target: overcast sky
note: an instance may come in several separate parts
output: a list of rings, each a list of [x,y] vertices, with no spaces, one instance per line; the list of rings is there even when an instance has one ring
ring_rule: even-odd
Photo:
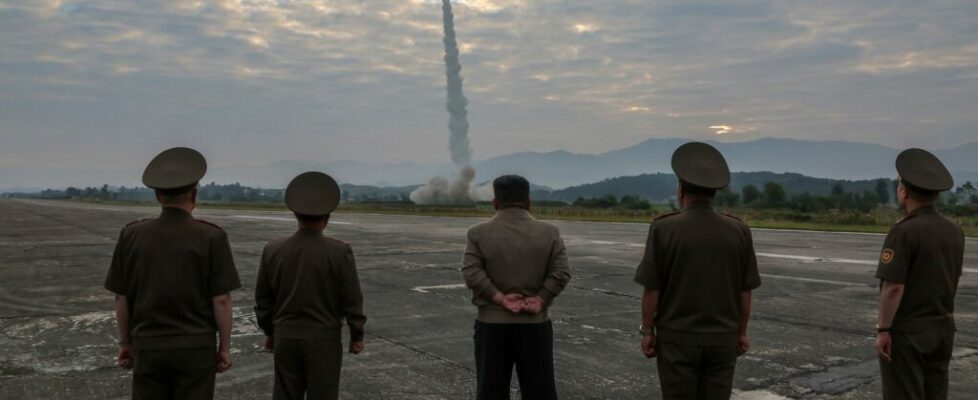
[[[746,0],[728,1],[459,0],[454,6],[476,160],[524,150],[599,152],[627,146],[651,137],[742,141],[766,137],[862,141],[895,147],[920,146],[939,150],[978,139],[978,2],[873,0],[801,1]],[[279,1],[12,1],[0,1],[0,169],[59,171],[140,169],[159,150],[181,144],[201,149],[213,166],[258,165],[285,159],[447,162],[448,158],[440,0]],[[28,187],[45,182],[14,182]]]

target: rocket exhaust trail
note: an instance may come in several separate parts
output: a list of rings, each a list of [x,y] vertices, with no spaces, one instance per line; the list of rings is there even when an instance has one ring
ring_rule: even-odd
[[[459,51],[454,26],[454,17],[450,0],[443,0],[442,8],[443,12],[443,21],[445,56],[447,100],[446,107],[450,115],[449,122],[449,128],[450,132],[449,145],[453,162],[459,166],[465,166],[471,163],[472,151],[468,136],[469,124],[467,118],[467,108],[468,102],[463,93],[463,79],[461,75],[462,68],[459,57]]]
[[[474,183],[475,170],[471,165],[472,152],[468,135],[469,127],[467,116],[468,101],[464,96],[458,45],[455,32],[453,11],[449,0],[442,0],[445,57],[447,102],[446,107],[449,113],[449,148],[452,160],[460,169],[459,174],[453,181],[443,177],[432,177],[427,184],[410,193],[410,199],[417,204],[465,204],[480,200],[491,200],[491,191],[486,188],[477,188]]]

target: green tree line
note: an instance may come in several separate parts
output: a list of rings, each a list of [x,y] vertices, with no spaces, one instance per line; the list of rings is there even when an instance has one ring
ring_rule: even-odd
[[[134,201],[142,202],[155,200],[155,194],[153,190],[145,187],[135,187],[131,188],[123,186],[114,188],[105,184],[100,187],[87,187],[83,188],[69,187],[63,190],[47,189],[35,194],[22,195],[17,197],[33,197],[45,199],[68,199],[101,200]],[[284,191],[280,189],[264,189],[245,186],[238,183],[223,185],[212,183],[200,186],[198,190],[198,200],[213,202],[283,202]]]
[[[155,195],[153,190],[145,187],[112,187],[105,184],[100,187],[69,187],[63,190],[53,189],[47,189],[37,193],[11,193],[4,196],[9,197],[53,199],[70,199],[112,201],[124,201],[147,202],[155,201]],[[204,202],[217,203],[284,203],[284,189],[267,189],[244,186],[239,183],[229,184],[218,184],[212,183],[200,186],[198,190],[198,199]],[[412,187],[386,189],[367,186],[361,186],[342,184],[342,201],[351,202],[409,203],[408,194]]]
[[[759,187],[752,184],[743,186],[739,192],[729,188],[717,192],[714,205],[724,208],[736,208],[771,209],[790,210],[802,213],[814,213],[835,210],[846,212],[851,211],[866,213],[883,206],[891,205],[895,202],[896,180],[878,179],[873,190],[853,191],[846,191],[841,183],[836,183],[828,195],[815,195],[808,192],[789,195],[781,184],[776,182],[768,182]],[[940,197],[940,206],[954,215],[973,215],[978,213],[978,185],[972,182],[967,182],[953,191],[947,192]],[[609,194],[604,196],[590,198],[580,197],[573,202],[574,206],[593,208],[618,208],[639,210],[653,208],[648,200],[629,195],[624,196],[620,199],[613,195]]]

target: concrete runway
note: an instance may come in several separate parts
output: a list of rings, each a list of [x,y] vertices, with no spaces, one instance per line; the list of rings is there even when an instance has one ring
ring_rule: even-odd
[[[157,209],[91,205],[63,202],[0,200],[0,399],[127,399],[130,375],[112,364],[116,349],[111,295],[101,287],[119,230],[127,222],[156,215]],[[458,271],[466,229],[479,219],[337,214],[328,229],[329,235],[353,244],[365,296],[367,344],[364,354],[345,357],[341,390],[343,399],[472,399],[475,386],[472,335],[474,312]],[[877,298],[875,265],[883,239],[881,235],[754,230],[763,285],[756,293],[751,327],[752,351],[739,360],[735,381],[736,399],[816,398],[880,399],[877,362],[872,349]],[[631,281],[649,227],[645,224],[557,222],[568,245],[574,279],[550,311],[554,321],[557,385],[562,399],[659,399],[655,362],[640,355],[638,330],[641,288]],[[257,329],[251,309],[259,255],[266,241],[294,232],[292,217],[283,212],[201,210],[195,216],[221,225],[228,231],[244,288],[233,293],[236,312],[234,330],[234,369],[218,377],[217,399],[269,399],[272,383],[272,357],[260,350],[262,335]],[[978,399],[978,241],[969,240],[957,302],[958,333],[951,377],[951,399]]]

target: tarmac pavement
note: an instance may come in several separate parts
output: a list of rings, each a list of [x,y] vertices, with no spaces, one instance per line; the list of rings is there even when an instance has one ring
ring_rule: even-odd
[[[129,221],[156,216],[158,209],[50,201],[0,200],[0,399],[128,399],[129,373],[114,366],[116,338],[111,295],[102,286],[119,230]],[[472,399],[475,383],[472,331],[475,309],[458,271],[467,228],[480,219],[337,213],[327,229],[329,235],[352,244],[358,263],[368,319],[365,352],[345,357],[341,385],[342,399]],[[878,362],[872,349],[878,290],[874,273],[883,235],[755,229],[754,236],[763,284],[754,294],[750,352],[739,359],[735,381],[736,399],[879,399]],[[638,332],[641,288],[631,280],[643,250],[648,224],[574,222],[558,221],[571,261],[573,280],[549,312],[554,324],[557,385],[562,399],[660,399],[655,363],[640,354]],[[263,338],[253,319],[253,292],[260,252],[267,241],[293,233],[295,224],[289,213],[233,210],[199,210],[194,216],[222,225],[228,232],[244,288],[233,293],[235,309],[233,344],[234,369],[217,377],[217,399],[270,399],[273,359],[261,350]],[[950,389],[952,399],[978,399],[978,241],[969,238],[956,304],[958,328]],[[519,388],[514,377],[514,399]]]

